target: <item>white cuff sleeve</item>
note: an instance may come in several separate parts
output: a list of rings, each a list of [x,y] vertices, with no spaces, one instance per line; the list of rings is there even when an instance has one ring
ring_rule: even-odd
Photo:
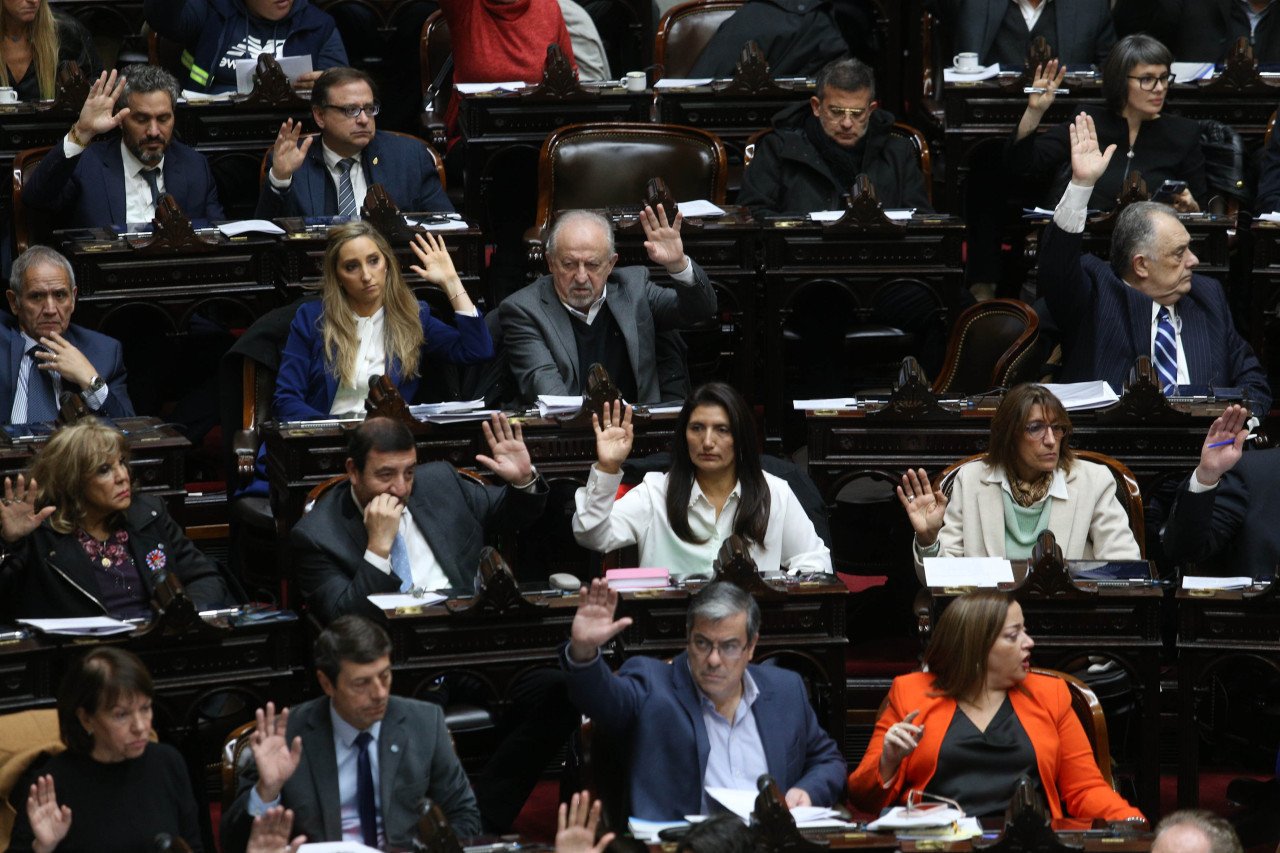
[[[1061,230],[1067,233],[1082,233],[1087,216],[1087,207],[1093,191],[1093,187],[1083,187],[1071,182],[1067,187],[1054,212],[1053,221]]]
[[[247,808],[248,813],[254,817],[260,816],[267,810],[273,807],[280,805],[281,801],[280,797],[275,798],[272,802],[264,802],[258,793],[255,785],[250,791],[249,800]]]
[[[65,158],[70,159],[78,156],[86,150],[86,146],[82,146],[77,144],[72,141],[68,133],[63,139],[63,151]]]
[[[391,575],[391,564],[389,558],[382,557],[367,549],[364,553],[364,560],[387,575]]]
[[[96,412],[102,409],[109,395],[109,386],[104,384],[101,388],[86,397],[82,397],[87,407],[91,410]]]
[[[1218,481],[1211,485],[1205,485],[1200,482],[1194,471],[1189,481],[1188,491],[1193,494],[1203,493],[1217,488]]]
[[[282,191],[289,189],[292,182],[292,176],[283,180],[276,178],[272,169],[268,169],[267,172],[270,183],[274,189]]]
[[[695,281],[695,276],[693,270],[693,264],[691,260],[686,257],[687,263],[684,269],[676,273],[670,273],[671,277],[678,283],[684,285],[692,285]]]
[[[480,315],[478,309],[473,306],[471,309],[466,311],[455,311],[455,316],[479,317]]]

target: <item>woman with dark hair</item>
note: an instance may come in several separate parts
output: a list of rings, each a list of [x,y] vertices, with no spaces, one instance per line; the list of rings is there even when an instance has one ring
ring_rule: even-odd
[[[641,566],[668,568],[674,577],[709,572],[723,540],[733,533],[743,537],[760,570],[831,571],[830,554],[786,481],[762,471],[759,448],[750,409],[741,395],[728,384],[713,382],[697,388],[685,403],[675,425],[669,472],[647,474],[641,484],[615,500],[622,477],[622,464],[630,454],[633,438],[631,406],[624,411],[617,401],[599,416],[593,414],[598,461],[592,468],[586,486],[577,489],[573,531],[578,544],[602,553],[633,544],[639,545]]]
[[[67,62],[74,61],[91,81],[99,74],[100,66],[92,36],[86,27],[73,17],[52,11],[48,0],[0,0],[0,86],[16,88],[19,101],[53,100],[58,70]]]
[[[282,354],[274,401],[275,416],[287,420],[319,419],[354,412],[362,413],[371,376],[388,374],[407,402],[413,402],[424,365],[435,359],[455,364],[474,364],[493,358],[493,344],[483,320],[464,288],[442,239],[433,234],[418,235],[410,245],[420,262],[411,268],[419,277],[440,287],[449,298],[457,319],[457,328],[433,317],[427,303],[416,300],[385,237],[367,222],[355,221],[330,229],[323,263],[322,300],[300,305]]]
[[[181,837],[195,851],[202,850],[197,808],[187,768],[176,748],[151,741],[153,681],[144,664],[132,653],[110,645],[90,651],[71,666],[60,687],[57,706],[60,732],[66,750],[35,766],[14,787],[14,801],[17,817],[10,842],[10,851],[126,853],[152,849],[159,832]]]
[[[1124,508],[1117,497],[1114,477],[1105,466],[1075,458],[1066,442],[1073,427],[1062,404],[1045,386],[1027,383],[1010,390],[992,417],[990,443],[985,457],[958,470],[949,497],[933,489],[924,470],[907,471],[897,492],[915,531],[913,550],[918,578],[924,584],[923,557],[1001,557],[1018,560],[1028,558],[1041,531],[1051,530],[1067,559],[1137,560],[1141,555]]]
[[[216,565],[193,545],[167,511],[163,501],[151,495],[133,494],[127,438],[117,429],[90,417],[56,431],[35,459],[30,479],[5,477],[0,514],[0,601],[10,617],[71,617],[108,615],[118,618],[148,617],[155,585],[154,574],[162,570],[174,573],[198,607],[220,607],[233,603]]]
[[[1086,106],[1082,111],[1093,118],[1101,151],[1114,144],[1117,154],[1094,187],[1088,209],[1112,210],[1131,171],[1140,172],[1150,194],[1155,194],[1165,180],[1187,181],[1189,187],[1169,203],[1180,212],[1197,212],[1208,191],[1198,122],[1164,113],[1175,76],[1169,72],[1173,58],[1166,46],[1150,36],[1135,33],[1122,39],[1111,49],[1101,73],[1105,107]],[[1028,106],[1015,132],[1009,155],[1009,167],[1018,177],[1053,181],[1044,198],[1047,207],[1055,206],[1071,178],[1069,121],[1037,135],[1040,120],[1054,101],[1054,90],[1062,84],[1065,71],[1054,59],[1043,68],[1037,66],[1033,87],[1044,91],[1028,95]]]
[[[968,816],[1003,816],[1019,779],[1025,775],[1036,784],[1053,817],[1143,820],[1142,815],[1107,785],[1098,767],[1088,739],[1073,710],[1067,682],[1053,676],[1030,673],[1030,650],[1035,644],[1026,632],[1021,607],[1006,591],[984,590],[957,597],[942,613],[923,659],[924,671],[896,677],[865,756],[849,779],[850,800],[859,808],[876,814],[886,806],[903,803],[912,789],[957,801]]]

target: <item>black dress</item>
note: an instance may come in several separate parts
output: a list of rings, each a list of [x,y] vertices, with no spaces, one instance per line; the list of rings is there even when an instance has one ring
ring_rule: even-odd
[[[16,784],[9,799],[17,812],[9,849],[13,853],[31,851],[34,839],[25,808],[30,786],[40,775],[53,775],[57,804],[69,806],[73,814],[69,831],[56,853],[135,853],[154,849],[154,838],[159,832],[180,836],[197,853],[202,849],[197,807],[186,765],[175,747],[151,742],[139,758],[106,764],[82,755],[65,752],[51,757],[41,766],[32,766]]]

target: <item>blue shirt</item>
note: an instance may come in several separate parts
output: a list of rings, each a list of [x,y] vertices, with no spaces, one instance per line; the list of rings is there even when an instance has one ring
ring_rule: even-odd
[[[742,681],[742,695],[731,720],[727,719],[716,710],[714,703],[694,681],[709,742],[708,759],[703,778],[702,813],[709,814],[707,788],[755,789],[758,776],[769,772],[767,762],[755,717],[751,709],[759,694],[758,687],[749,672],[744,670]]]

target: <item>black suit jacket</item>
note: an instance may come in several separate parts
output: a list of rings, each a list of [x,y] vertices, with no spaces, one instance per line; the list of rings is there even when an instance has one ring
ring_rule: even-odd
[[[454,751],[440,707],[426,702],[391,695],[378,737],[379,791],[384,834],[390,847],[408,850],[414,847],[419,800],[426,795],[439,805],[459,837],[476,836],[481,830],[479,812],[468,779]],[[281,792],[281,804],[295,812],[292,835],[305,834],[308,842],[342,841],[337,762],[329,697],[319,697],[290,710],[286,739],[301,735],[303,748],[300,764]],[[253,821],[248,809],[250,792],[259,779],[252,760],[240,775],[236,799],[223,817],[220,839],[223,853],[243,853]]]
[[[100,414],[110,417],[133,417],[135,412],[127,390],[127,378],[120,341],[71,323],[63,337],[85,356],[110,388]],[[7,422],[11,413],[22,359],[25,352],[21,331],[15,317],[5,316],[0,321],[0,401],[9,401],[0,405],[0,421]],[[64,383],[63,391],[76,390]]]
[[[1224,63],[1239,37],[1250,38],[1255,59],[1262,63],[1280,63],[1280,20],[1273,10],[1262,18],[1255,32],[1251,34],[1247,16],[1238,0],[1117,0],[1112,12],[1117,34],[1122,36],[1137,32],[1144,32],[1157,38],[1169,47],[1177,61]]]
[[[532,490],[484,485],[461,473],[445,462],[434,462],[417,467],[407,507],[454,588],[471,592],[488,526],[518,529],[534,521],[543,512],[549,488],[541,478]],[[291,543],[304,598],[310,611],[325,624],[344,614],[355,613],[381,620],[384,614],[367,600],[368,594],[396,592],[401,581],[364,560],[368,539],[362,516],[347,484],[341,483],[330,490],[292,530]]]
[[[1195,562],[1200,573],[1226,576],[1249,575],[1259,578],[1273,574],[1280,557],[1280,526],[1274,522],[1280,503],[1280,449],[1246,451],[1238,463],[1224,475],[1215,489],[1199,493],[1189,492],[1190,477],[1180,485],[1162,536],[1165,550],[1180,564]]]
[[[1069,65],[1102,64],[1117,39],[1111,17],[1109,0],[1055,0],[1043,13],[1055,15],[1058,43],[1051,46],[1059,60]],[[953,36],[954,52],[977,52],[985,64],[1010,3],[1006,0],[938,0]]]

